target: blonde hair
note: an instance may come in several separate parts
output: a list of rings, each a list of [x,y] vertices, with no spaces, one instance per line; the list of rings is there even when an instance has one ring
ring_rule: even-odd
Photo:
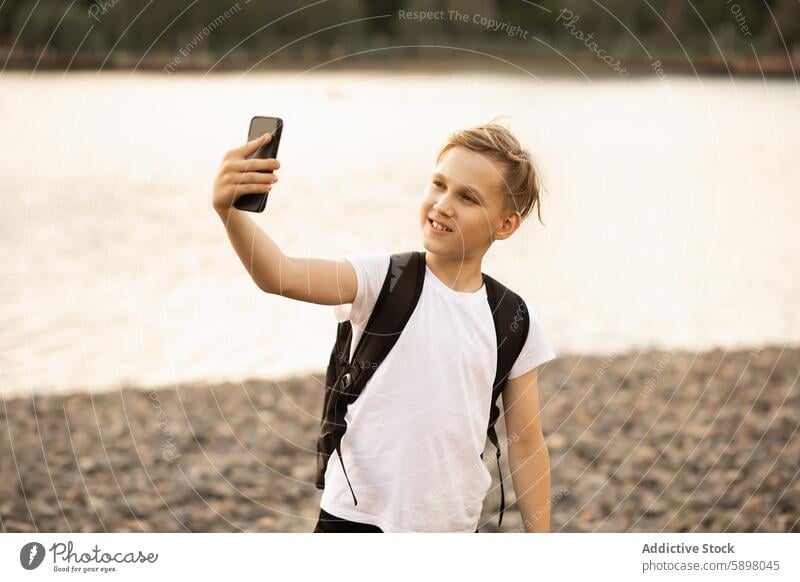
[[[517,210],[524,220],[536,206],[539,220],[542,223],[540,209],[540,194],[541,186],[539,173],[528,151],[522,148],[519,142],[509,129],[493,122],[475,127],[461,130],[450,134],[438,154],[436,160],[437,164],[448,150],[460,146],[477,153],[482,154],[499,163],[503,169],[502,180],[505,186],[505,211]]]

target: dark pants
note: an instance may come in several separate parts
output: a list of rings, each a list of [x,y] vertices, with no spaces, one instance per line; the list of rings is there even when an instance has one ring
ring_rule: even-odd
[[[320,508],[320,514],[315,528],[312,533],[384,533],[379,527],[369,524],[351,521],[335,516],[327,512]]]
[[[327,512],[320,508],[320,514],[315,528],[312,533],[384,533],[379,527],[369,524],[351,521],[338,517]],[[478,533],[477,527],[474,533]]]

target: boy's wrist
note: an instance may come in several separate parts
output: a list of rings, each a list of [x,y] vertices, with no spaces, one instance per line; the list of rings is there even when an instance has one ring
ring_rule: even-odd
[[[212,205],[215,211],[221,219],[225,220],[229,217],[230,213],[236,210],[234,206],[222,207],[224,206]]]

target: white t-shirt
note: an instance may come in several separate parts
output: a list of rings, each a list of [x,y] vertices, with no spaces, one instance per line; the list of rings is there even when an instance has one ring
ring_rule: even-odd
[[[479,522],[483,501],[491,485],[491,474],[480,456],[486,445],[492,387],[496,372],[497,348],[495,329],[485,285],[473,293],[450,290],[427,266],[420,300],[393,348],[346,413],[347,429],[341,443],[343,461],[359,505],[355,506],[336,451],[329,457],[321,506],[326,511],[344,519],[376,525],[386,532],[474,532]],[[352,321],[351,358],[369,318],[389,268],[390,254],[385,252],[351,254],[343,257],[354,266],[358,282],[354,303],[334,306],[337,321]],[[540,328],[530,304],[526,301],[530,318],[529,335],[508,377],[513,379],[556,357]],[[492,453],[485,462],[495,462]]]

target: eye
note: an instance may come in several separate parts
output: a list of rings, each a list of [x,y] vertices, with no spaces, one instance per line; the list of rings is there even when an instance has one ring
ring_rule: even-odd
[[[433,185],[440,188],[443,186],[442,182],[438,181],[439,180],[434,180],[433,183]]]
[[[477,203],[476,202],[471,196],[464,194],[463,198],[464,197],[467,200],[473,203]]]

